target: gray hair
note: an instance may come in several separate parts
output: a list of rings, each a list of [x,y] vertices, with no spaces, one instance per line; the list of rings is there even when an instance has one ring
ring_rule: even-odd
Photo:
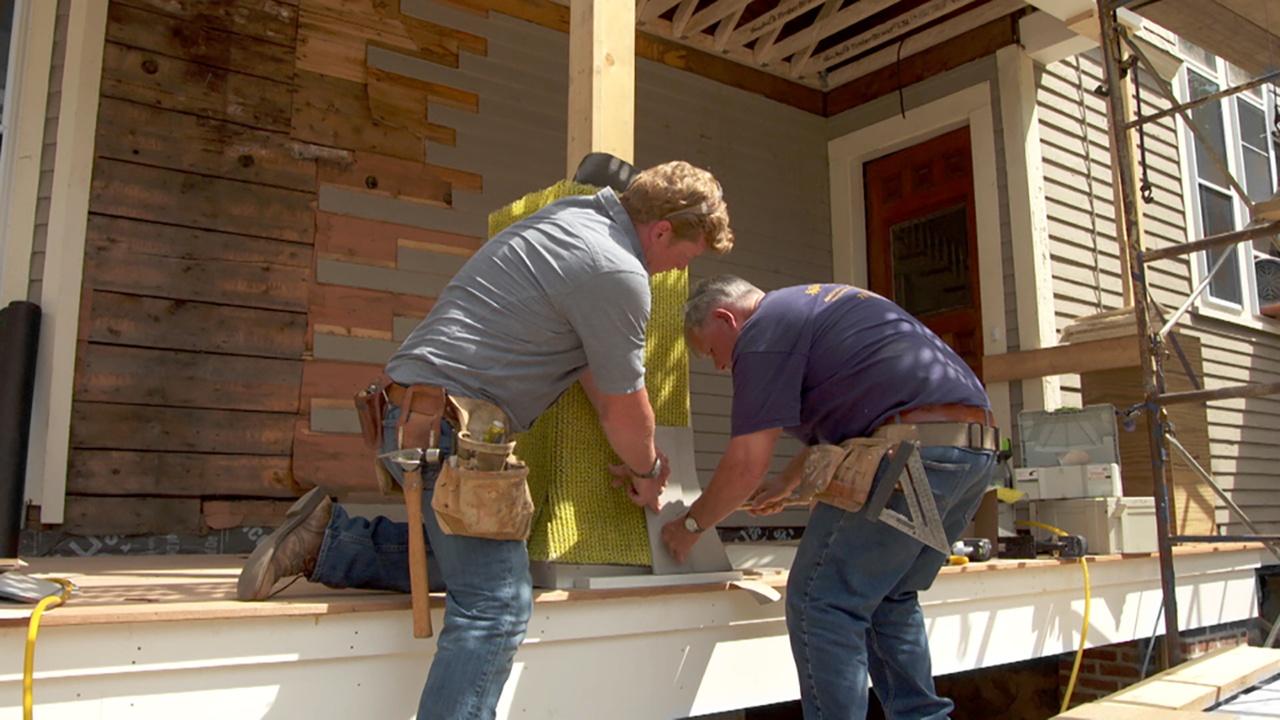
[[[732,307],[746,297],[764,293],[763,291],[744,279],[733,275],[720,275],[703,279],[694,286],[684,307],[684,324],[686,334],[702,326],[708,318],[713,310],[720,307]]]

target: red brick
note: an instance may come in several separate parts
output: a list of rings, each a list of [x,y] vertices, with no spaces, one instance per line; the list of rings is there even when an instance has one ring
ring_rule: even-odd
[[[1130,664],[1118,663],[1102,663],[1099,668],[1100,674],[1106,676],[1127,679],[1136,679],[1139,675],[1139,669]]]
[[[1077,680],[1077,687],[1101,691],[1105,693],[1110,693],[1120,689],[1120,684],[1117,680],[1086,677],[1079,677]]]
[[[1086,658],[1103,661],[1115,661],[1117,658],[1117,650],[1113,647],[1088,648],[1085,654]]]

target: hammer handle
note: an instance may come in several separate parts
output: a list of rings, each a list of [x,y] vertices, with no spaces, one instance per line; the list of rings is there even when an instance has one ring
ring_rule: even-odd
[[[413,624],[413,634],[415,638],[425,638],[433,635],[430,606],[428,571],[422,504],[423,488],[421,469],[404,472],[404,495],[408,522],[410,582]]]

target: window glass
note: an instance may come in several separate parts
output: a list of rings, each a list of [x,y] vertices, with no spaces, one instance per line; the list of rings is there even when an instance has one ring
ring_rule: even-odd
[[[1242,300],[1240,270],[1237,256],[1238,246],[1215,249],[1206,251],[1206,271],[1212,268],[1222,254],[1229,253],[1232,257],[1228,259],[1211,280],[1208,291],[1211,296],[1223,301],[1240,304]],[[1201,185],[1199,192],[1200,208],[1203,236],[1207,237],[1235,230],[1233,199],[1229,194]]]
[[[1236,103],[1240,126],[1240,132],[1244,170],[1244,187],[1251,200],[1258,202],[1268,199],[1272,195],[1273,187],[1271,176],[1271,159],[1268,153],[1269,140],[1264,109],[1238,97]]]
[[[1226,158],[1226,141],[1224,121],[1220,102],[1216,101],[1203,104],[1191,110],[1191,116],[1211,145],[1207,147],[1203,144],[1200,135],[1193,135],[1197,174],[1200,179],[1211,182],[1220,187],[1228,187],[1228,181],[1211,157],[1209,150],[1215,150],[1219,158]],[[1192,100],[1204,97],[1218,91],[1220,87],[1216,82],[1196,71],[1191,70],[1187,72],[1189,96]]]

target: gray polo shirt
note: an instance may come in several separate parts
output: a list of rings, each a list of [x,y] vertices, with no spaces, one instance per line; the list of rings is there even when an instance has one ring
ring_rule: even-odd
[[[650,286],[641,246],[632,221],[611,188],[594,195],[564,198],[495,235],[461,268],[440,295],[428,316],[406,339],[387,364],[386,373],[399,384],[436,384],[459,396],[486,399],[502,408],[522,432],[590,367],[601,393],[626,394],[644,388],[645,331],[650,311]]]

